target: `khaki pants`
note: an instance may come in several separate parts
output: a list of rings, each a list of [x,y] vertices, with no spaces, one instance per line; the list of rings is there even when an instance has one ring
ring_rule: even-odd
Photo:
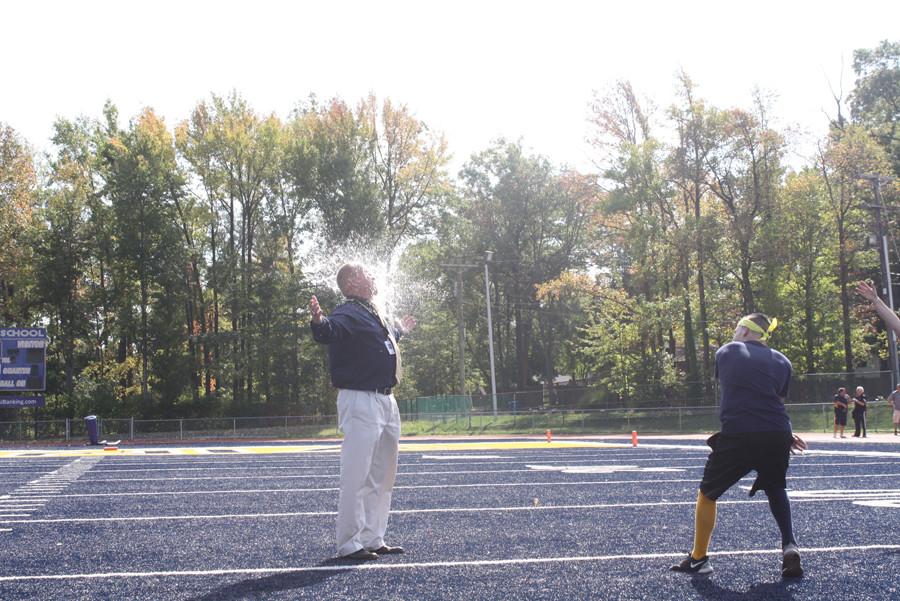
[[[364,548],[371,550],[383,546],[391,500],[391,492],[396,478],[400,429],[400,415],[394,396],[367,391],[340,389],[337,398],[339,425],[344,434],[341,450],[340,487],[336,533],[337,555],[343,556]]]

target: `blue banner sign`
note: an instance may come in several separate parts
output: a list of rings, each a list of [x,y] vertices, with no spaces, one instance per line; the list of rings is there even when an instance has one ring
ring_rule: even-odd
[[[11,408],[34,407],[45,407],[45,400],[44,396],[0,396],[0,408]]]
[[[32,328],[0,327],[0,391],[11,392],[34,391],[42,391],[46,389],[46,349],[48,340],[45,328]]]

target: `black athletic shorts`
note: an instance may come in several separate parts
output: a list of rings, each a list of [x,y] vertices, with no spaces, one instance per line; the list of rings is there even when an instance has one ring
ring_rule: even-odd
[[[755,470],[758,475],[749,492],[752,497],[757,490],[778,489],[786,489],[786,476],[793,437],[791,432],[756,432],[733,434],[717,433],[708,439],[707,443],[713,451],[708,456],[700,488],[701,492],[709,499],[716,500],[743,477]]]
[[[847,413],[848,413],[846,409],[835,409],[835,425],[839,425],[846,426],[847,424]]]

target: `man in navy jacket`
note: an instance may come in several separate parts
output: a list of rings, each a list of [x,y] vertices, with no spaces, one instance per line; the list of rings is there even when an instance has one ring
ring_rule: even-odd
[[[386,321],[372,301],[377,291],[374,278],[361,264],[349,263],[342,266],[337,273],[337,283],[346,300],[325,318],[315,295],[310,299],[311,327],[315,341],[328,345],[329,365],[332,383],[338,390],[337,402],[339,425],[344,434],[341,450],[341,473],[336,534],[338,556],[355,560],[376,560],[380,554],[403,553],[402,547],[387,545],[384,539],[390,507],[392,490],[396,476],[401,417],[391,389],[398,383],[402,368],[398,339],[417,325],[412,316],[406,316],[396,325]]]

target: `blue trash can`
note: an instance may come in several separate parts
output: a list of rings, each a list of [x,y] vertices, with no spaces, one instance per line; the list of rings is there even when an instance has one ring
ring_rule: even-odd
[[[89,439],[91,445],[99,445],[99,430],[97,417],[93,415],[84,417],[86,429]]]

